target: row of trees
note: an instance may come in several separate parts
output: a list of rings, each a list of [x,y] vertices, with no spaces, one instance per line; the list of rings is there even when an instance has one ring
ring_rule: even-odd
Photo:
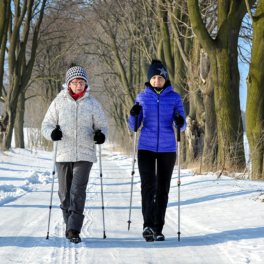
[[[5,107],[0,121],[1,148],[7,150],[10,146],[12,125],[19,95],[22,97],[21,101],[32,96],[43,97],[44,112],[60,89],[68,65],[73,61],[86,67],[90,77],[89,84],[97,93],[98,98],[107,97],[103,104],[111,117],[122,141],[131,136],[127,123],[130,108],[134,103],[136,95],[144,89],[147,67],[153,58],[161,59],[166,65],[172,85],[183,99],[188,126],[184,139],[182,158],[188,163],[201,157],[203,165],[210,169],[214,166],[223,169],[241,170],[245,168],[245,160],[243,144],[243,132],[239,96],[240,77],[238,67],[238,59],[246,60],[251,57],[250,71],[247,79],[248,85],[248,93],[246,117],[247,132],[252,158],[252,179],[257,180],[264,179],[263,162],[263,127],[264,111],[262,94],[263,68],[263,22],[264,0],[237,0],[227,1],[205,0],[103,0],[90,1],[56,1],[47,9],[41,28],[40,26],[46,1],[33,1],[32,18],[29,33],[31,46],[33,47],[34,33],[41,31],[37,38],[38,48],[29,50],[21,36],[17,39],[15,52],[16,56],[21,52],[21,45],[25,46],[23,55],[16,58],[17,69],[10,72],[11,67],[4,67],[5,58],[9,58],[12,30],[7,30],[16,23],[6,16],[0,31],[1,43],[0,94]],[[15,18],[15,1],[0,1],[1,14],[5,13],[2,8],[9,8],[10,17]],[[30,14],[29,1],[20,1],[18,6],[28,5],[28,9],[21,18],[21,27],[26,25],[26,16]],[[32,60],[36,62],[28,72],[31,77],[24,80],[21,76]],[[17,76],[20,89],[15,93],[13,89],[13,76]],[[251,50],[243,51],[243,41],[253,45]],[[4,68],[8,73],[9,80],[4,87]],[[17,99],[10,101],[9,93]],[[252,20],[244,18],[248,12]],[[22,94],[28,88],[27,96]],[[23,56],[21,63],[17,59]],[[10,111],[9,105],[15,105]],[[23,142],[23,136],[18,136]],[[18,120],[24,120],[21,116]]]
[[[0,7],[1,18],[0,25],[0,80],[0,97],[4,105],[3,111],[0,120],[0,135],[1,149],[9,149],[11,143],[13,127],[14,127],[18,101],[20,94],[23,102],[23,94],[31,77],[35,59],[38,42],[39,32],[43,16],[46,3],[46,0],[40,1],[29,0],[27,1],[22,1],[0,0]],[[6,77],[6,85],[4,82],[4,77]]]

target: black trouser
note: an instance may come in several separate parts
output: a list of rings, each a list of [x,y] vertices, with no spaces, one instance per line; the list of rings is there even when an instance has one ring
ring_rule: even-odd
[[[165,216],[168,200],[168,196],[170,188],[170,183],[176,159],[176,152],[163,152],[161,153],[144,150],[138,150],[138,166],[141,179],[142,210],[143,218],[144,220],[143,229],[146,227],[152,227],[155,231],[160,232],[162,231],[165,220]],[[157,175],[155,175],[155,162],[157,159]]]
[[[56,162],[56,166],[58,174],[59,186],[59,190],[58,192],[61,203],[60,207],[61,207],[63,215],[64,221],[68,227],[67,231],[71,229],[76,230],[80,232],[82,227],[84,217],[83,213],[85,205],[86,195],[86,190],[88,182],[90,171],[92,167],[93,163],[88,161],[80,161],[76,162]]]

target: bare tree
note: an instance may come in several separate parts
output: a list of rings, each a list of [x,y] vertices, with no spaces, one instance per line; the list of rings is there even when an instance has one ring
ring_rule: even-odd
[[[238,53],[237,51],[239,32],[243,18],[246,13],[246,5],[244,1],[217,1],[218,14],[217,21],[217,33],[211,36],[205,26],[201,17],[198,0],[188,0],[188,8],[193,30],[203,47],[210,57],[210,68],[212,72],[212,77],[214,89],[215,106],[217,121],[218,141],[219,145],[218,152],[218,160],[222,165],[231,166],[235,165],[239,167],[245,166],[245,161],[243,145],[243,129],[241,117],[239,97],[239,83],[240,83],[238,67]],[[252,5],[256,1],[252,0],[248,2]]]
[[[11,1],[8,12],[10,13],[8,27],[8,45],[5,46],[1,46],[1,53],[3,49],[7,49],[9,78],[9,84],[7,92],[4,90],[3,83],[0,83],[1,92],[7,93],[2,98],[4,102],[4,107],[2,115],[0,119],[0,127],[1,149],[6,150],[10,148],[13,128],[14,127],[18,98],[20,94],[25,88],[30,78],[34,63],[38,41],[39,31],[43,16],[46,3],[46,0],[39,1],[27,0],[22,1]],[[34,32],[33,37],[31,42],[29,42],[29,33],[31,29]],[[26,56],[26,51],[28,44],[31,48],[31,52],[29,56]],[[0,65],[4,65],[2,61],[1,61]]]
[[[25,102],[32,106],[36,106],[39,104],[42,108],[42,113],[46,112],[51,102],[63,88],[62,85],[65,80],[65,74],[72,62],[77,63],[86,68],[87,64],[87,59],[79,48],[77,41],[81,33],[80,26],[80,22],[70,17],[74,17],[72,13],[74,9],[69,4],[66,0],[65,3],[54,3],[46,13],[42,23],[38,47],[34,66],[30,80],[28,84],[25,98]],[[31,126],[36,131],[40,130],[42,121],[44,115],[39,115],[37,119],[34,114],[37,109],[26,107],[27,111],[26,121],[28,126]],[[19,119],[16,118],[15,136],[16,142],[16,147],[18,147],[17,142],[23,142],[22,132],[17,133],[17,130],[23,126],[24,116],[22,116],[23,111],[18,111]],[[40,137],[34,137],[35,140],[46,149],[50,149],[52,147],[52,143],[41,137],[41,133],[37,133]],[[31,145],[36,145],[34,144],[32,140]]]

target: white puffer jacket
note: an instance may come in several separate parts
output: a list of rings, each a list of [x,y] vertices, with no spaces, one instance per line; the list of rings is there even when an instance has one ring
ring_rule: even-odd
[[[96,154],[96,146],[94,140],[94,132],[97,130],[101,130],[105,137],[108,138],[108,125],[103,111],[97,100],[90,95],[88,91],[85,92],[83,96],[79,98],[75,101],[72,97],[67,89],[60,92],[51,104],[46,114],[42,123],[42,134],[47,140],[51,140],[51,132],[55,129],[57,124],[60,126],[63,135],[62,139],[58,141],[56,161],[59,162],[67,162],[86,161],[95,162],[97,161]]]

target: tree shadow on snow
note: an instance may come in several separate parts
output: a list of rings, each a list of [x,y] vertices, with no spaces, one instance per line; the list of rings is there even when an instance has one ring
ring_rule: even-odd
[[[186,183],[182,183],[181,186],[182,187],[184,187],[190,185],[204,183],[214,182],[218,180],[214,179],[211,179],[213,180],[206,180],[194,181]],[[178,188],[178,185],[174,184],[176,185],[171,186],[171,188]],[[222,181],[229,181],[224,179],[223,179]]]
[[[199,203],[206,201],[211,201],[213,200],[226,198],[236,196],[248,194],[255,193],[257,193],[257,191],[239,191],[235,192],[231,192],[215,194],[210,195],[202,197],[190,199],[190,200],[181,201],[181,205],[187,205]],[[169,202],[167,207],[171,207],[178,206],[178,201],[176,202],[170,203]]]
[[[47,208],[48,210],[49,206],[48,204],[46,205],[33,205],[17,204],[3,204],[5,205],[1,205],[0,207],[5,207],[20,208],[45,208],[45,209]],[[60,206],[54,205],[52,205],[52,209],[56,209],[59,208],[60,210]]]
[[[15,166],[27,167],[34,168],[42,168],[47,169],[49,168],[38,166],[26,165],[18,163],[3,162],[2,161],[1,165],[8,165],[12,166],[10,165]],[[9,170],[14,170],[12,168]]]
[[[119,183],[114,183],[116,182],[112,183],[103,183],[104,186],[109,186],[116,185],[114,186],[119,185],[131,185],[131,182]],[[99,183],[93,183],[93,185],[102,185]],[[140,181],[139,181],[135,182],[133,183],[136,184],[140,183]]]
[[[20,181],[27,180],[25,178],[21,178],[9,177],[0,177],[0,181]]]
[[[4,207],[21,208],[41,208],[48,209],[49,207],[49,205],[33,205],[15,204],[3,204],[5,205],[0,205],[0,207]],[[123,206],[119,207],[111,206],[104,206],[104,209],[107,210],[128,210],[129,208],[129,206]],[[93,206],[87,206],[86,205],[85,210],[93,209],[94,210],[102,210],[102,207],[100,206],[97,207]],[[60,206],[56,205],[52,205],[52,209],[60,209]],[[141,207],[139,206],[132,206],[131,209],[141,209]]]
[[[264,227],[258,227],[256,228],[252,228],[233,230],[225,231],[218,233],[201,235],[199,236],[193,236],[185,237],[183,233],[180,241],[178,241],[178,237],[167,237],[165,242],[160,242],[146,243],[141,236],[134,238],[127,237],[117,238],[119,237],[112,238],[108,236],[106,231],[107,238],[105,239],[97,237],[83,237],[81,233],[82,243],[76,245],[71,243],[63,237],[56,237],[51,235],[49,240],[47,240],[44,234],[43,237],[17,236],[15,237],[0,237],[0,247],[56,247],[61,248],[62,246],[67,247],[72,247],[103,248],[165,248],[180,247],[203,246],[208,246],[231,241],[236,241],[250,239],[263,238],[264,231]]]
[[[29,172],[28,168],[27,170],[18,170],[11,168],[0,168],[0,170],[7,171],[21,172]],[[22,178],[19,180],[24,180]]]

